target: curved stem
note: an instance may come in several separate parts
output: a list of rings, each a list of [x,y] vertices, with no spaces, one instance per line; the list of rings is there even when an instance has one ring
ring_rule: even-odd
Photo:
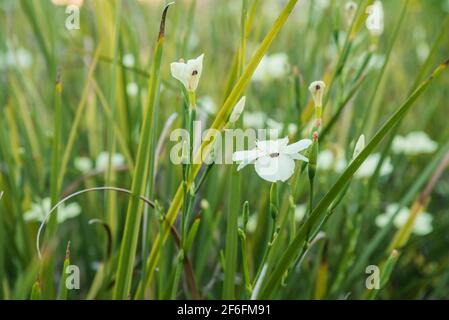
[[[40,237],[43,229],[51,215],[57,208],[65,202],[79,195],[90,192],[99,191],[113,191],[125,193],[136,196],[141,200],[145,202],[145,203],[155,209],[155,204],[150,200],[140,195],[134,195],[130,190],[122,188],[114,187],[110,187],[104,186],[106,187],[95,187],[81,190],[77,192],[71,194],[65,197],[53,206],[40,224],[36,238],[36,246],[38,254],[39,259],[42,259],[40,248]]]

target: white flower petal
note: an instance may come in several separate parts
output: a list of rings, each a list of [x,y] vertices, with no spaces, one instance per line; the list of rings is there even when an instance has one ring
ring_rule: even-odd
[[[187,61],[185,73],[187,86],[186,87],[187,90],[192,92],[196,91],[202,72],[202,70],[204,54],[201,54],[198,58],[194,59],[191,59]]]
[[[282,151],[287,154],[295,154],[306,149],[312,144],[312,140],[308,139],[302,139],[297,142],[292,144],[285,147]]]
[[[179,62],[174,62],[170,64],[171,74],[173,77],[183,83],[183,84],[186,88],[188,87],[187,70],[187,66],[185,63]]]
[[[300,160],[305,162],[309,162],[309,159],[303,155],[299,153],[295,154],[289,154],[288,156],[295,160]]]
[[[251,150],[237,151],[233,153],[233,161],[238,161],[236,162],[242,161],[246,161],[251,159],[255,159],[254,160],[258,157],[259,153],[256,148]]]
[[[258,175],[262,178],[268,181],[273,182],[280,181],[284,182],[291,177],[294,171],[295,165],[294,160],[290,157],[281,153],[279,156],[273,157],[268,156],[264,156],[258,159],[255,164],[255,168]]]
[[[72,203],[64,207],[61,207],[58,211],[57,219],[58,223],[62,223],[69,219],[76,217],[81,213],[81,207],[76,203]]]
[[[280,140],[268,140],[256,141],[256,145],[265,155],[269,155],[273,153],[280,153],[281,151],[281,147],[282,139],[278,139]]]

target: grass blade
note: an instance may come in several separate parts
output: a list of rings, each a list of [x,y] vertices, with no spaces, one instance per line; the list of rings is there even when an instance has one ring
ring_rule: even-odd
[[[151,138],[150,133],[153,126],[153,120],[156,101],[156,97],[158,93],[160,84],[160,70],[164,39],[165,19],[170,4],[164,8],[162,16],[159,34],[153,57],[148,95],[142,126],[137,154],[136,167],[133,175],[132,190],[132,194],[145,194],[145,189],[148,183],[149,157],[154,156],[149,153]],[[129,296],[131,284],[133,267],[136,253],[140,223],[142,216],[142,205],[138,199],[132,198],[130,200],[127,212],[124,233],[120,251],[118,268],[116,276],[116,283],[113,295],[113,299],[125,299]]]

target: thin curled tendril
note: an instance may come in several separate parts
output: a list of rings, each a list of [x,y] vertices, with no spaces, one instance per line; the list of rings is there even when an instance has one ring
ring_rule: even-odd
[[[95,187],[81,190],[71,194],[65,197],[52,207],[50,211],[46,215],[39,227],[38,232],[36,238],[36,246],[39,259],[43,259],[42,258],[40,247],[40,237],[44,227],[53,212],[62,204],[66,201],[79,195],[90,192],[99,191],[114,191],[128,194],[132,196],[136,196],[137,197],[153,208],[155,208],[155,204],[152,201],[141,195],[134,195],[130,190],[122,188],[105,186],[103,187]]]

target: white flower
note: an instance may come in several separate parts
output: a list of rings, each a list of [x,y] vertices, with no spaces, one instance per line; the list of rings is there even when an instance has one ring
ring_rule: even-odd
[[[264,56],[257,67],[253,75],[252,80],[255,81],[268,81],[274,79],[278,79],[284,77],[288,72],[289,68],[289,64],[288,57],[286,53],[275,53],[277,54],[268,55]]]
[[[354,176],[357,178],[367,178],[371,177],[374,173],[377,166],[380,160],[381,156],[379,153],[375,153],[367,157],[367,158],[359,168]],[[384,176],[390,174],[393,170],[393,166],[389,157],[387,157],[384,161],[380,170],[379,175]]]
[[[304,204],[300,204],[302,205],[296,205],[295,208],[294,213],[295,221],[297,222],[301,222],[303,219],[307,211],[307,206]]]
[[[245,105],[246,98],[244,95],[237,103],[233,109],[229,118],[229,122],[232,124],[234,124],[240,117],[243,112]]]
[[[267,116],[264,112],[260,111],[255,111],[257,112],[245,112],[243,116],[243,119],[244,127],[251,128],[256,128],[256,129],[264,127]]]
[[[298,130],[298,126],[294,123],[289,123],[287,127],[287,131],[289,136],[294,136],[296,134]]]
[[[276,140],[256,141],[256,148],[244,151],[238,151],[233,154],[233,161],[239,163],[237,170],[240,170],[250,164],[255,164],[255,170],[260,177],[270,182],[285,181],[291,177],[295,168],[295,164],[294,160],[308,161],[308,159],[299,152],[308,148],[312,143],[312,141],[308,139],[304,139],[288,146],[288,137]]]
[[[399,210],[393,222],[396,228],[400,229],[404,226],[408,219],[410,214],[410,210],[406,207],[399,207],[399,204],[395,203],[387,205],[386,212],[382,214],[377,216],[375,222],[377,226],[381,228],[386,226],[395,213]],[[426,212],[421,212],[417,217],[414,223],[413,227],[412,232],[417,235],[425,235],[431,233],[433,230],[432,223],[433,219],[432,215]]]
[[[411,156],[415,156],[421,154],[425,154],[432,153],[436,151],[438,147],[437,143],[428,137],[427,133],[420,131],[410,132],[406,137],[396,136],[393,141],[392,146],[392,151],[397,154],[403,154]]]
[[[85,173],[93,169],[91,168],[93,167],[91,159],[90,159],[86,157],[77,157],[76,159],[75,157],[74,165],[76,169],[83,173]]]
[[[127,84],[126,89],[127,94],[131,97],[135,97],[138,94],[139,88],[137,84],[138,83],[132,82]]]
[[[424,62],[427,58],[430,52],[430,48],[428,44],[425,42],[421,42],[417,44],[416,49],[416,53],[418,58],[420,62]]]
[[[210,208],[210,203],[206,200],[208,199],[203,199],[200,201],[200,205],[201,209],[205,210],[209,210]]]
[[[104,171],[108,169],[109,153],[107,152],[102,152],[97,156],[96,161],[96,170],[99,171]],[[123,155],[115,153],[112,157],[111,161],[112,163],[112,167],[115,168],[119,167],[125,164],[125,160]]]
[[[33,62],[33,58],[30,52],[23,48],[20,47],[14,50],[10,49],[5,53],[0,56],[0,68],[12,68],[16,67],[20,68],[24,70],[28,69],[32,66]]]
[[[320,170],[326,171],[333,170],[338,173],[343,171],[346,168],[347,164],[342,152],[337,152],[336,155],[333,151],[329,150],[324,150],[319,152],[317,162],[317,168]]]
[[[257,214],[253,214],[249,216],[248,221],[246,226],[246,230],[250,233],[252,233],[256,230],[257,224]]]
[[[133,54],[129,53],[128,53],[124,55],[122,61],[123,65],[127,67],[134,67],[135,63],[135,59]]]
[[[51,198],[44,198],[38,202],[31,204],[31,209],[24,213],[24,220],[28,222],[36,221],[37,222],[42,222],[45,218],[48,213],[51,209]],[[69,219],[76,217],[81,213],[81,207],[76,203],[72,203],[66,206],[63,204],[58,207],[57,222],[62,223]]]
[[[311,92],[314,102],[315,106],[322,106],[322,100],[324,95],[324,91],[326,87],[325,83],[322,81],[315,81],[311,83],[309,87],[309,91]]]
[[[384,27],[384,14],[382,2],[378,0],[377,0],[373,3],[374,4],[367,7],[366,11],[368,15],[367,19],[366,20],[366,26],[368,30],[372,36],[379,36],[383,33]]]
[[[202,54],[195,59],[191,59],[186,62],[188,63],[180,62],[174,62],[170,64],[171,69],[171,73],[173,77],[183,83],[187,91],[191,92],[195,92],[198,86],[199,80],[201,76],[203,64],[203,60],[204,54]]]
[[[320,170],[324,170],[325,171],[330,170],[333,168],[334,160],[334,155],[332,151],[328,150],[324,150],[319,152],[317,160],[317,165]]]

